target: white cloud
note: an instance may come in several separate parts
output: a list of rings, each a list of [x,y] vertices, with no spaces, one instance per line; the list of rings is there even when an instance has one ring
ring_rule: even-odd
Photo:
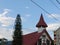
[[[30,7],[26,6],[25,8],[28,9]]]
[[[32,16],[29,14],[24,15],[27,17],[28,17]]]
[[[9,13],[9,11],[11,10],[7,9],[2,10],[4,11],[1,15],[0,13],[0,17],[3,16],[4,16]]]
[[[8,25],[8,27],[11,26],[14,22],[15,18],[11,17],[7,15],[10,11],[10,9],[5,9],[4,8],[3,13],[0,14],[0,36],[1,38],[5,38],[9,40],[12,40],[12,36],[13,30],[12,28],[7,28]]]
[[[9,40],[12,40],[13,29],[9,29],[1,27],[0,28],[0,34],[1,38],[5,38]]]
[[[52,30],[53,31],[59,28],[60,27],[60,23],[50,23],[52,24],[48,24],[47,30]]]
[[[16,18],[6,16],[9,12],[11,10],[7,9],[4,9],[4,12],[0,14],[0,22],[2,25],[3,26],[7,26],[12,25],[15,19]]]
[[[60,15],[57,14],[51,14],[51,15],[49,15],[48,17],[52,18],[55,17],[55,18],[60,18]],[[51,15],[53,15],[51,16]],[[54,16],[52,17],[52,16]]]
[[[0,22],[2,25],[3,26],[7,26],[11,25],[14,21],[14,18],[10,17],[0,17]]]
[[[48,30],[55,30],[60,27],[60,23],[51,23],[51,24],[48,24],[48,28],[47,28]],[[51,15],[48,15],[49,18],[53,18],[53,17],[57,19],[59,19],[60,18],[60,15],[59,14],[51,14]],[[51,16],[51,15],[53,15]],[[52,16],[54,16],[52,17]]]

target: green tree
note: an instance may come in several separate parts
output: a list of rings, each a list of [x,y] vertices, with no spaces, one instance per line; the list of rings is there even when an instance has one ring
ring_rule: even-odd
[[[22,30],[21,19],[20,15],[18,14],[15,21],[14,31],[13,38],[12,45],[22,45]]]

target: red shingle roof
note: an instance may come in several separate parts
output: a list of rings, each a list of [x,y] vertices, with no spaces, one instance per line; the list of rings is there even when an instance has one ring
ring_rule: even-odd
[[[36,26],[37,27],[42,27],[40,26],[44,27],[47,27],[47,25],[44,20],[42,13],[39,21]]]
[[[40,36],[45,32],[46,32],[46,33],[51,40],[52,40],[50,36],[49,35],[46,30],[43,30],[41,33],[35,32],[28,34],[23,36],[23,45],[37,45],[37,42]]]
[[[46,30],[45,28],[42,32],[38,33],[39,32],[34,32],[23,36],[23,45],[37,45],[37,42],[38,40],[44,32],[45,32],[50,39],[52,42],[52,40],[47,31]],[[47,27],[47,25],[44,20],[42,15],[42,13],[39,21],[37,25],[35,26],[38,27],[42,27],[40,26]]]

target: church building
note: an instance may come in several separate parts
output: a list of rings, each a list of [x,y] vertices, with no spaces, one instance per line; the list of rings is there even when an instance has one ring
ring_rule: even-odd
[[[37,24],[36,25],[37,31],[35,32],[33,32],[29,34],[23,35],[23,45],[52,45],[52,39],[46,30],[47,26],[48,27],[44,20],[42,13],[40,17],[40,18]]]

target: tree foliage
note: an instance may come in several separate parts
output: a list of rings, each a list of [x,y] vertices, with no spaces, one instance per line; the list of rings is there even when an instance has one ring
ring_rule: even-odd
[[[22,45],[22,30],[21,19],[20,15],[18,14],[15,21],[14,31],[13,38],[12,45]]]

